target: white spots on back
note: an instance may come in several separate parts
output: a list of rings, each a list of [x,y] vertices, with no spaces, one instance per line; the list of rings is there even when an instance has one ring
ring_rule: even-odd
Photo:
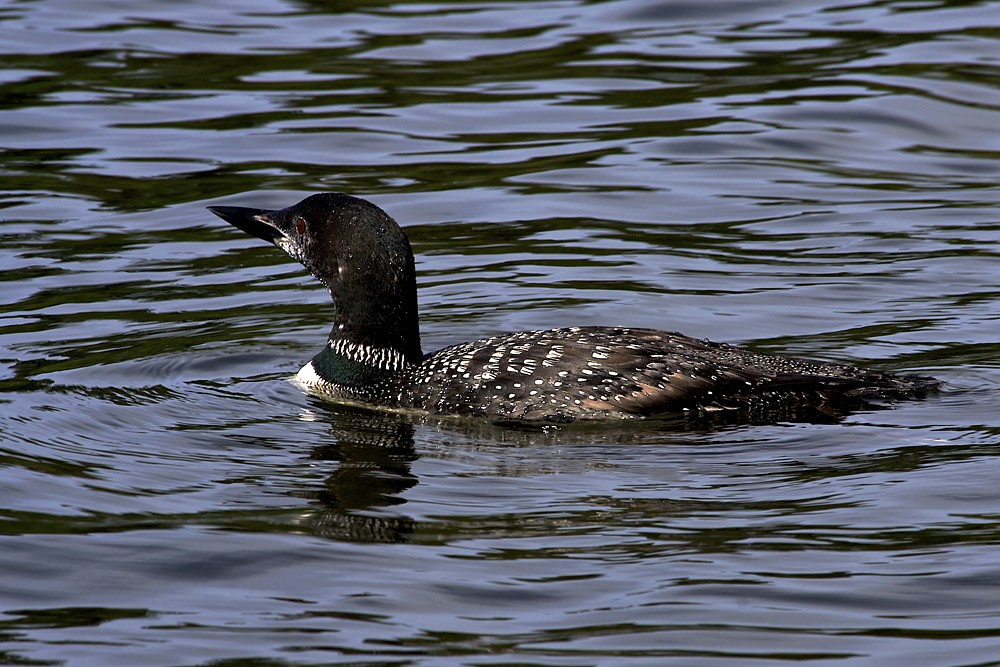
[[[755,362],[780,366],[770,356],[712,343],[703,343],[674,334],[645,330],[577,327],[504,335],[449,347],[425,358],[421,364],[408,366],[393,351],[346,344],[335,350],[377,364],[404,368],[386,381],[386,391],[374,386],[365,394],[399,407],[422,409],[437,413],[465,414],[516,419],[528,414],[537,419],[550,415],[562,418],[624,416],[713,404],[736,395],[737,402],[766,384],[766,371],[757,371]],[[296,378],[303,383],[321,383],[315,367],[307,365]],[[808,361],[784,360],[785,366],[803,366],[814,372]]]

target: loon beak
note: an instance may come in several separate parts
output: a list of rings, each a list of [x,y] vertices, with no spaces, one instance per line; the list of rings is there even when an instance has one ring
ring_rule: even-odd
[[[230,224],[247,233],[269,242],[277,245],[279,240],[286,237],[273,221],[273,215],[276,211],[233,206],[209,206],[207,209]]]

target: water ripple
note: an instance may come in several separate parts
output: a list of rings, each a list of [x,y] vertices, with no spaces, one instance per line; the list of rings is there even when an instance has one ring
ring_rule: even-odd
[[[869,664],[992,664],[998,653],[996,463],[1000,434],[997,185],[1000,175],[996,2],[652,2],[644,0],[354,4],[275,0],[202,4],[155,2],[127,8],[86,0],[37,0],[0,8],[0,268],[0,612],[0,650],[13,662],[78,665],[351,664],[775,664],[806,659]],[[928,372],[947,381],[941,394],[833,419],[793,412],[747,423],[680,415],[628,425],[526,429],[362,411],[315,401],[284,380],[323,345],[333,310],[325,290],[279,252],[223,227],[203,207],[219,202],[281,208],[317,190],[342,190],[374,200],[404,225],[416,253],[425,350],[504,331],[576,324],[625,324],[671,329],[774,351]]]

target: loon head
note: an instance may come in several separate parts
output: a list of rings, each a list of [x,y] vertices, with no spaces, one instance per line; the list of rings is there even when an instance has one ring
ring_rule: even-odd
[[[231,206],[213,206],[208,209],[227,222],[248,233],[276,245],[301,263],[328,288],[335,305],[335,322],[330,335],[331,344],[344,344],[364,350],[389,349],[401,355],[409,363],[418,363],[422,357],[419,336],[414,259],[408,239],[395,221],[378,207],[368,201],[338,193],[314,194],[292,206],[278,210],[257,209]]]

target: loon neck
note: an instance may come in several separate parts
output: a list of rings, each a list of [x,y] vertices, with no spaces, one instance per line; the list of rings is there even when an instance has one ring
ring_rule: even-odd
[[[380,347],[352,342],[341,338],[335,339],[331,338],[325,348],[313,358],[312,365],[317,375],[327,382],[343,387],[356,389],[382,382],[411,363],[403,353],[391,347]]]
[[[328,353],[344,360],[347,365],[358,364],[385,371],[396,371],[408,364],[419,364],[423,357],[420,340],[416,293],[415,276],[411,270],[402,274],[396,284],[380,285],[376,282],[368,283],[361,290],[356,283],[353,290],[341,283],[327,284],[334,303],[334,324],[329,336],[328,345],[320,355]]]
[[[331,351],[362,365],[398,357],[411,364],[420,363],[423,357],[420,340],[415,263],[409,243],[399,226],[379,210],[368,211],[367,225],[345,225],[340,237],[327,241],[326,247],[312,248],[302,262],[327,288],[334,305],[334,322],[329,338]],[[394,363],[387,362],[378,367],[395,367]]]

